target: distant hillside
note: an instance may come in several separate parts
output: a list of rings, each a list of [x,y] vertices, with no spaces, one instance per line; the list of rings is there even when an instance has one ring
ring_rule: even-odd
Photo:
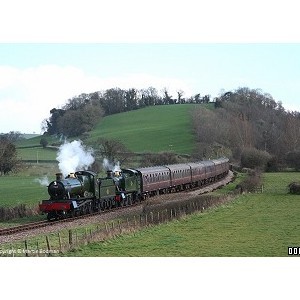
[[[39,134],[23,134],[22,133],[21,138],[29,139],[39,136]]]
[[[179,105],[166,105],[154,106],[127,112],[117,114],[104,117],[89,134],[87,138],[77,137],[72,138],[71,140],[80,139],[84,139],[84,143],[90,145],[94,145],[98,138],[103,138],[119,140],[122,143],[130,150],[137,153],[150,152],[172,151],[179,154],[192,154],[195,148],[196,139],[193,129],[192,117],[191,112],[197,107],[207,107],[212,108],[214,104],[183,104]],[[56,151],[48,147],[44,150],[39,143],[42,136],[37,136],[33,138],[20,141],[17,144],[19,155],[23,160],[41,161],[44,160],[55,160],[56,156]],[[59,139],[52,136],[46,137],[49,145],[59,142]]]
[[[90,143],[95,142],[99,137],[119,140],[130,150],[134,152],[150,152],[171,151],[182,154],[191,154],[195,148],[195,136],[193,130],[192,118],[191,113],[195,108],[200,106],[205,107],[205,104],[183,104],[179,105],[166,105],[154,106],[123,113],[113,115],[103,118],[93,131],[91,131],[87,141]]]

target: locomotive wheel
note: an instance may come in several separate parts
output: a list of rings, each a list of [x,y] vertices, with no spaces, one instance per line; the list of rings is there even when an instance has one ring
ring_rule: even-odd
[[[55,212],[51,212],[47,214],[47,220],[49,221],[53,221],[58,220],[58,216]]]
[[[88,203],[87,206],[87,214],[91,214],[92,212],[92,208],[91,203]]]

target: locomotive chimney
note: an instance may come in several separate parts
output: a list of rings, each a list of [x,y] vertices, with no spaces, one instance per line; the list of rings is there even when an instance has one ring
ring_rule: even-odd
[[[63,174],[61,173],[56,173],[56,181],[59,181],[63,179]]]
[[[113,171],[112,170],[108,170],[107,173],[107,178],[113,178]]]

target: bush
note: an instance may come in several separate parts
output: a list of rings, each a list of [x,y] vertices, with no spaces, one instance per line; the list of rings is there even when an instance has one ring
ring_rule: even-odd
[[[294,183],[289,184],[289,191],[291,194],[295,194],[300,195],[300,185],[299,181],[298,183],[296,182],[292,182]]]
[[[261,187],[262,183],[261,174],[262,173],[253,171],[254,172],[249,173],[249,174],[246,179],[242,181],[239,185],[237,185],[236,189],[240,189],[240,192],[255,192],[257,188]]]
[[[46,148],[48,144],[48,142],[46,138],[44,137],[42,137],[40,141],[40,146],[41,144],[43,148]]]
[[[36,208],[27,207],[25,204],[21,204],[14,207],[0,207],[0,221],[6,221],[18,218],[33,216],[38,214],[38,212]]]
[[[261,170],[265,170],[268,163],[271,159],[272,158],[270,154],[268,152],[259,150],[255,148],[246,148],[248,149],[244,149],[241,155],[241,167],[244,168],[249,168],[254,169],[256,168]]]
[[[295,168],[296,171],[299,171],[300,169],[300,151],[293,151],[286,154],[285,160],[288,166],[292,168]]]

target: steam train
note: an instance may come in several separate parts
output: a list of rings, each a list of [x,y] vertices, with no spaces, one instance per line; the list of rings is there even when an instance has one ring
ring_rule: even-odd
[[[115,207],[128,206],[154,195],[181,191],[210,184],[221,179],[227,175],[229,171],[229,160],[226,158],[219,159],[180,164],[133,169],[122,169],[118,171],[108,171],[106,178],[98,178],[96,173],[89,171],[79,171],[70,174],[64,179],[61,173],[56,173],[56,179],[49,184],[48,188],[49,200],[43,200],[39,205],[40,212],[47,215],[47,220],[59,219],[81,215],[99,211],[111,209]]]

